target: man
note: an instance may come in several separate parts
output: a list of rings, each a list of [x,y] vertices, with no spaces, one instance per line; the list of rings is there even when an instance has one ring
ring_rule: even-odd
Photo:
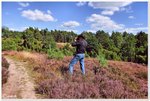
[[[73,68],[75,64],[79,61],[80,63],[80,67],[83,75],[85,75],[84,60],[85,54],[84,54],[86,50],[87,42],[86,43],[85,39],[83,35],[78,35],[77,39],[75,40],[76,41],[71,44],[73,45],[71,46],[76,47],[76,52],[74,56],[69,65],[69,70],[70,74],[73,74]]]

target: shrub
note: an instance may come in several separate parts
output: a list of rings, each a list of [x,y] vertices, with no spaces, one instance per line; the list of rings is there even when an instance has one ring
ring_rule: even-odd
[[[52,48],[48,49],[47,54],[48,52],[48,58],[53,59],[59,59],[59,60],[64,58],[64,56],[63,52],[58,49],[50,49]]]
[[[70,61],[71,57],[66,57],[61,61],[57,61],[56,59],[49,60],[49,59],[45,60],[42,62],[36,65],[33,69],[34,73],[35,81],[37,85],[35,90],[37,94],[41,94],[43,98],[73,98],[71,99],[76,98],[76,99],[81,98],[116,98],[143,98],[147,98],[148,94],[147,86],[147,82],[143,82],[143,80],[139,80],[139,78],[136,79],[132,74],[130,75],[125,75],[124,71],[121,69],[116,68],[112,69],[112,67],[104,68],[100,68],[98,60],[94,59],[85,59],[86,73],[84,77],[77,66],[76,65],[74,69],[74,73],[71,77],[68,72],[68,65]],[[56,52],[61,50],[55,49],[51,49],[52,53]],[[33,64],[33,62],[29,61]],[[133,76],[131,79],[131,75]],[[137,82],[133,81],[137,80]]]
[[[86,51],[85,53],[85,57],[89,58],[90,56]]]
[[[77,81],[71,82],[68,80],[67,81],[60,79],[56,79],[55,82],[52,80],[46,80],[42,81],[39,85],[41,85],[35,90],[39,93],[42,94],[46,94],[48,98],[98,98],[99,96],[99,89],[97,89],[98,87],[94,85],[94,83],[78,82]],[[79,79],[81,79],[80,77]]]
[[[141,63],[145,63],[146,65],[146,57],[147,59],[146,55],[144,56],[140,55],[136,55],[136,62]]]
[[[62,49],[63,54],[66,56],[72,56],[75,50],[73,50],[75,49],[69,46],[71,45],[67,43]]]
[[[104,54],[99,50],[97,57],[97,58],[100,63],[102,67],[106,67],[107,65],[107,61]]]
[[[105,58],[109,60],[121,60],[119,56],[117,55],[118,54],[112,51],[104,50]]]
[[[73,54],[74,53],[69,50],[65,49],[62,50],[62,51],[65,56],[72,56]]]
[[[8,50],[17,50],[17,44],[12,38],[8,38],[6,39],[2,39],[2,49],[3,51]]]
[[[104,98],[115,98],[115,99],[119,98],[123,98],[124,96],[124,90],[125,92],[123,83],[117,80],[113,81],[114,80],[107,80],[109,81],[105,81],[102,85],[101,83],[100,91]]]

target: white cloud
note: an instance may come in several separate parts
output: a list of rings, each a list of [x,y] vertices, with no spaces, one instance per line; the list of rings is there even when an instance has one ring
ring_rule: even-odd
[[[87,30],[87,32],[97,33],[96,32],[96,30]]]
[[[47,13],[45,13],[37,9],[33,10],[34,11],[30,10],[25,10],[21,12],[23,17],[24,17],[31,20],[38,21],[46,21],[44,22],[51,21],[55,21],[57,20],[53,18],[53,16]]]
[[[15,31],[23,31],[29,27],[21,27],[19,28],[9,28],[10,30]]]
[[[85,20],[92,25],[89,26],[91,27],[90,30],[86,30],[89,32],[94,32],[94,33],[99,30],[103,30],[110,33],[113,31],[117,31],[122,32],[127,31],[129,33],[137,34],[135,33],[142,31],[143,31],[147,33],[148,31],[148,27],[134,27],[136,28],[132,27],[128,28],[128,27],[122,24],[119,24],[112,20],[110,17],[98,14],[93,14]],[[144,24],[134,24],[140,26]]]
[[[138,27],[134,28],[126,28],[122,30],[122,32],[127,31],[125,32],[136,34],[138,32],[143,31],[147,33],[148,31],[148,27]]]
[[[109,10],[105,10],[100,13],[103,15],[113,15],[114,13],[114,11]]]
[[[133,11],[131,7],[131,6],[127,7],[122,7],[121,6],[120,11],[125,11],[127,13],[133,13]]]
[[[79,6],[83,6],[87,3],[85,2],[79,2],[75,5]]]
[[[25,7],[29,6],[29,3],[18,2],[20,3],[18,3],[21,7]]]
[[[132,16],[127,17],[130,19],[136,19],[134,18],[136,17]]]
[[[79,32],[77,31],[79,30],[66,30],[64,31],[71,32],[73,31],[75,33]]]
[[[69,22],[64,22],[63,25],[60,26],[71,28],[80,26],[80,23],[76,21],[67,21]]]
[[[115,7],[114,8],[108,9],[103,10],[101,13],[103,15],[113,15],[115,13],[113,12],[119,11],[119,8]]]
[[[103,9],[113,9],[111,8],[115,9],[113,8],[118,8],[126,6],[132,3],[133,2],[89,2],[89,4],[88,5],[96,9],[98,8]]]
[[[70,32],[78,33],[78,30],[71,29],[63,28],[64,29],[60,28],[58,29],[56,30],[58,30]],[[54,28],[53,30],[55,30]]]
[[[140,23],[137,23],[134,25],[138,26],[142,26],[144,24]]]
[[[131,4],[133,2],[89,2],[88,4],[89,6],[94,8],[95,9],[103,9],[102,13],[100,14],[107,15],[113,15],[114,13],[114,12],[122,10],[120,9]]]
[[[14,31],[18,31],[14,28],[9,28],[9,30]]]
[[[123,7],[122,8],[121,6],[120,11],[126,11],[127,8]]]
[[[118,24],[109,17],[98,14],[93,14],[85,20],[87,21],[87,22],[91,24],[91,29],[94,30],[104,30],[109,32],[113,31],[122,30],[124,29],[125,25],[121,24]]]
[[[51,14],[53,13],[49,10],[47,10],[48,15],[49,14]]]

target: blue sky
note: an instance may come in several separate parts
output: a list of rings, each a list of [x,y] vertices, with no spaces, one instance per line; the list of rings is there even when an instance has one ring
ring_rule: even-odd
[[[38,27],[40,29],[48,28],[50,30],[58,29],[60,30],[73,31],[79,34],[83,31],[88,31],[95,32],[98,30],[103,30],[109,33],[113,31],[119,31],[121,32],[126,31],[132,33],[136,33],[140,31],[148,32],[148,10],[147,6],[148,6],[147,2],[2,2],[2,26],[6,26],[8,27],[12,30],[16,30],[21,31],[30,26],[34,27]]]

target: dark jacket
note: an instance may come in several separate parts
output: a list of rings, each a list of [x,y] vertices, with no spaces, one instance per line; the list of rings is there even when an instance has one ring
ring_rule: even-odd
[[[85,53],[87,45],[87,42],[84,40],[80,41],[77,41],[72,43],[72,46],[75,47],[76,47],[76,54],[83,53]]]

